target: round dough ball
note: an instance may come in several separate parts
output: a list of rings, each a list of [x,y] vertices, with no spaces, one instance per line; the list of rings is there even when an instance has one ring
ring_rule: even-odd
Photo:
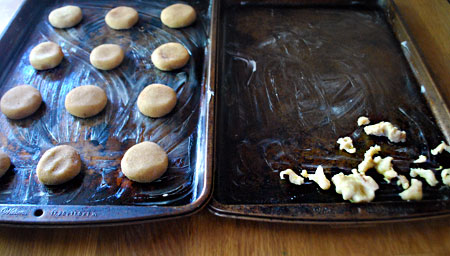
[[[1,151],[0,152],[0,177],[2,177],[10,167],[11,164],[9,156],[5,153]]]
[[[172,43],[167,43],[162,45],[155,49],[151,56],[151,59],[154,65],[159,69],[163,71],[169,71],[178,69],[184,66],[188,63],[190,56],[188,52],[184,46],[178,43]]]
[[[63,59],[64,55],[61,48],[58,44],[51,42],[43,42],[33,48],[30,53],[29,58],[30,63],[35,69],[40,70],[44,70],[53,68],[59,65]]]
[[[93,66],[99,69],[104,70],[111,70],[115,68],[120,65],[124,58],[124,53],[119,45],[111,44],[103,44],[93,49],[90,55],[90,61]]]
[[[107,97],[105,91],[101,88],[97,86],[89,85],[80,86],[71,90],[66,96],[65,101],[65,107],[68,112],[73,115],[78,117],[85,118],[91,117],[96,115],[102,111],[105,107],[107,103]]]
[[[158,144],[151,142],[143,142],[133,146],[126,151],[122,160],[121,161],[121,165],[122,171],[125,176],[131,180],[142,183],[148,183],[153,181],[159,178],[164,174],[167,169],[168,165],[168,158],[167,154]]]
[[[7,91],[2,97],[0,101],[0,106],[2,113],[6,115],[9,119],[21,119],[29,116],[36,112],[40,106],[42,102],[42,98],[40,92],[32,86],[26,85],[19,85]]]
[[[194,8],[189,5],[183,4],[174,4],[167,7],[162,11],[160,16],[162,23],[171,28],[181,28],[186,27],[190,25],[195,22],[196,18],[196,12]]]
[[[145,115],[154,118],[161,117],[171,112],[175,106],[177,102],[177,96],[175,91],[171,88],[165,85],[161,84],[151,84],[144,88],[139,95],[137,101],[137,105],[140,112]]]
[[[40,182],[46,185],[58,185],[66,182],[72,179],[80,173],[81,169],[81,161],[80,156],[76,150],[72,147],[67,145],[59,145],[61,146],[56,146],[46,151],[42,156],[38,163],[36,170],[38,178]]]
[[[74,26],[78,24],[82,19],[82,13],[81,9],[77,6],[68,5],[63,7],[54,10],[50,13],[48,18],[50,23],[53,27],[60,28],[69,28]]]
[[[118,30],[124,29],[128,29],[135,25],[139,19],[138,12],[134,9],[130,7],[122,6],[113,9],[109,11],[105,17],[105,21],[110,28]]]

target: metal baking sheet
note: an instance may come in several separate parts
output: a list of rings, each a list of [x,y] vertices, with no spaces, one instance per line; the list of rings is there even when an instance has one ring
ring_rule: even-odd
[[[24,2],[14,19],[0,39],[0,48],[2,59],[0,63],[0,94],[19,84],[29,84],[40,90],[44,102],[39,110],[29,118],[17,121],[7,119],[4,115],[0,115],[0,134],[1,148],[11,157],[12,167],[0,181],[0,223],[6,224],[73,225],[133,222],[180,216],[193,213],[206,204],[211,189],[211,169],[207,160],[210,155],[208,148],[210,103],[209,76],[209,34],[211,15],[211,1],[186,1],[197,10],[198,17],[194,25],[183,29],[171,29],[161,24],[159,16],[162,9],[178,1],[49,1],[29,1]],[[127,179],[120,171],[120,161],[124,152],[133,145],[143,141],[154,141],[163,147],[169,154],[169,169],[159,180],[148,184],[138,184]],[[60,144],[70,144],[79,151],[83,162],[82,172],[74,180],[59,186],[44,186],[38,182],[35,171],[38,160],[45,150]],[[108,97],[107,108],[95,117],[87,119],[74,118],[64,108],[64,96],[73,88],[84,84],[93,84],[104,88]],[[144,87],[152,83],[161,83],[169,85],[177,92],[178,102],[174,110],[164,118],[154,119],[141,115],[136,106],[137,96]],[[184,68],[171,72],[163,72],[156,69],[150,59],[151,52],[161,44],[174,41],[182,43],[191,54],[191,60]],[[61,46],[65,56],[61,65],[49,71],[35,71],[28,61],[28,55],[33,47],[42,41],[53,41]],[[89,53],[94,47],[105,43],[120,44],[126,53],[125,61],[117,68],[111,71],[99,71],[89,64]],[[54,29],[47,20],[49,11],[68,4],[78,5],[83,11],[83,19],[79,25],[69,29]],[[119,31],[110,29],[104,22],[104,16],[110,9],[122,5],[133,7],[139,12],[139,21],[132,29]]]
[[[257,220],[320,223],[336,223],[386,221],[398,221],[450,214],[450,188],[442,184],[439,171],[435,173],[440,183],[432,188],[423,180],[423,200],[416,202],[402,201],[398,194],[403,190],[393,182],[389,184],[373,170],[366,173],[375,179],[380,187],[373,202],[362,204],[347,203],[335,191],[334,185],[326,192],[310,181],[299,187],[280,179],[279,172],[286,169],[314,171],[318,165],[322,165],[328,178],[340,172],[347,174],[361,162],[365,151],[371,146],[377,144],[382,148],[381,156],[392,156],[395,170],[409,178],[409,168],[417,166],[411,162],[423,153],[430,161],[419,166],[426,168],[450,167],[449,155],[445,153],[437,157],[431,155],[430,150],[449,137],[450,115],[423,63],[392,1],[299,1],[221,1],[217,31],[218,60],[221,64],[218,70],[216,97],[216,151],[214,192],[210,210],[217,215]],[[368,116],[373,124],[382,121],[389,121],[407,132],[406,143],[394,144],[381,137],[367,136],[356,123],[358,116]],[[351,136],[358,151],[352,155],[339,150],[336,141],[343,136]]]

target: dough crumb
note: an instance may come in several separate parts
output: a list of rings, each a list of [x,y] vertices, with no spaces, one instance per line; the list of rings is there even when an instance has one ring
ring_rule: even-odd
[[[400,193],[399,194],[403,201],[404,200],[408,200],[406,201],[415,200],[421,200],[423,196],[422,191],[422,182],[416,179],[412,179],[411,182],[411,186],[407,189]]]
[[[351,154],[355,153],[356,151],[356,150],[353,145],[352,140],[350,137],[345,137],[343,138],[339,138],[337,141],[338,145],[339,143],[339,148],[340,150],[344,150]]]
[[[443,183],[447,186],[450,186],[450,168],[442,170],[441,175]]]
[[[406,140],[406,132],[402,131],[397,127],[396,127],[389,122],[385,122],[383,121],[379,123],[365,127],[364,130],[367,135],[383,136],[387,137],[390,141],[396,143],[401,142],[405,142]]]
[[[324,173],[323,167],[320,164],[317,168],[315,173],[313,174],[308,174],[306,170],[303,170],[302,172],[302,176],[317,183],[321,189],[326,190],[327,190],[330,188],[331,184],[329,180],[326,177]]]
[[[374,167],[375,167],[375,163],[373,161],[373,156],[379,152],[381,151],[381,150],[380,146],[376,145],[374,145],[367,150],[364,155],[364,159],[358,166],[358,171],[363,174],[365,174],[366,171]]]
[[[335,184],[337,193],[342,195],[344,200],[348,200],[353,203],[357,203],[368,202],[372,201],[375,197],[375,191],[379,189],[378,185],[373,178],[357,172],[354,168],[351,175],[344,175],[342,172],[333,176],[331,181]]]
[[[393,158],[391,157],[387,157],[383,158],[379,156],[378,156],[373,159],[373,161],[376,169],[378,173],[382,174],[387,182],[390,182],[392,178],[398,177],[398,173],[393,169],[393,165],[392,162]]]
[[[308,178],[308,175],[307,170],[302,170],[301,175],[302,176],[305,178]]]
[[[419,168],[411,168],[410,172],[410,176],[413,177],[419,176],[425,179],[427,183],[431,186],[433,186],[437,185],[438,182],[434,175],[433,171],[425,169]]]
[[[370,122],[369,118],[365,117],[366,116],[362,116],[358,118],[357,122],[358,126],[361,126],[370,124]]]
[[[405,190],[408,189],[410,185],[408,180],[405,175],[400,175],[396,178],[398,178],[397,183],[398,186],[403,186],[401,187]]]
[[[431,154],[433,155],[437,155],[443,152],[444,150],[450,153],[450,146],[449,146],[443,141],[442,140],[441,144],[439,144],[436,148],[431,150]]]
[[[414,160],[413,163],[423,163],[427,161],[427,157],[423,155],[421,155],[417,158],[419,159]]]
[[[304,183],[304,179],[300,176],[295,173],[292,169],[287,169],[281,172],[280,173],[280,179],[285,180],[284,175],[288,175],[289,177],[289,181],[293,184],[298,185],[302,185]]]

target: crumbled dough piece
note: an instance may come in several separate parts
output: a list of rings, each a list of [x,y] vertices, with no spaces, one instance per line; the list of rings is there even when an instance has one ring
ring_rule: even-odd
[[[324,173],[323,167],[320,164],[317,168],[315,173],[313,174],[308,174],[306,170],[303,170],[301,174],[304,177],[315,182],[319,185],[321,189],[326,190],[327,190],[330,188],[331,184],[329,180],[326,177]]]
[[[431,150],[431,154],[433,155],[437,155],[441,153],[445,150],[450,153],[450,146],[449,146],[443,141],[442,140],[441,144],[439,144],[436,148]]]
[[[404,200],[408,200],[406,201],[413,200],[421,200],[423,196],[422,191],[422,182],[416,179],[412,179],[411,182],[411,186],[407,189],[400,193],[399,194],[403,201]]]
[[[401,142],[405,142],[406,140],[406,132],[402,131],[397,127],[396,127],[389,122],[386,122],[382,121],[380,123],[364,127],[365,134],[379,136],[383,136],[387,137],[390,141],[396,143]]]
[[[340,150],[344,150],[351,154],[356,152],[356,150],[353,145],[352,140],[350,137],[346,137],[342,138],[339,138],[337,141],[338,145],[339,143],[339,148]]]
[[[435,186],[438,182],[434,175],[433,171],[425,169],[419,168],[411,168],[410,172],[410,176],[413,177],[419,176],[425,179],[427,183],[431,186]]]
[[[375,164],[375,168],[377,172],[383,175],[385,180],[389,183],[392,178],[398,177],[398,173],[393,169],[393,165],[392,162],[393,158],[391,157],[387,157],[383,158],[379,156],[378,156],[373,159],[373,161]]]
[[[419,159],[414,160],[413,163],[423,163],[427,161],[427,157],[423,155],[421,155],[417,158]]]
[[[304,179],[300,176],[298,175],[290,169],[283,170],[285,171],[280,172],[280,179],[285,179],[284,176],[284,175],[288,175],[289,177],[289,181],[294,184],[297,185],[302,185],[304,183]]]
[[[358,166],[358,171],[363,174],[368,170],[371,168],[372,168],[376,165],[375,164],[372,157],[380,151],[382,151],[381,150],[380,146],[376,145],[374,145],[367,150],[364,155],[364,159]]]
[[[361,126],[370,124],[370,122],[369,118],[365,117],[366,116],[362,116],[358,118],[357,122],[358,126]]]
[[[404,175],[400,175],[396,178],[398,178],[397,183],[398,186],[403,186],[401,187],[405,190],[408,189],[410,185],[408,180]]]
[[[302,170],[301,175],[302,176],[305,178],[308,178],[309,174],[308,176],[307,170]]]
[[[441,174],[442,180],[445,185],[450,186],[450,168],[442,170]]]
[[[344,200],[348,200],[353,203],[370,202],[375,198],[375,192],[379,187],[373,178],[357,172],[354,168],[351,175],[344,175],[342,172],[333,176],[332,181],[336,187],[336,191],[338,194],[342,194]]]

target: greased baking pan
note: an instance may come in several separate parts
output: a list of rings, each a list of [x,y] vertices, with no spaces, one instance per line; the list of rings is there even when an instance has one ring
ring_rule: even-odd
[[[198,12],[197,20],[192,26],[182,29],[171,29],[161,24],[159,17],[162,8],[179,1],[33,1],[29,0],[24,2],[0,40],[0,93],[4,94],[10,88],[19,84],[30,84],[40,90],[44,103],[36,114],[23,120],[14,121],[0,115],[0,137],[2,149],[9,154],[13,166],[0,181],[0,224],[42,225],[60,225],[107,224],[163,219],[191,214],[202,208],[209,198],[211,186],[211,169],[208,160],[211,156],[211,142],[209,134],[210,103],[209,74],[210,64],[209,33],[211,17],[211,1],[188,1]],[[151,184],[138,184],[126,179],[120,171],[120,161],[124,152],[133,145],[143,141],[154,141],[163,147],[169,154],[169,169],[161,178]],[[79,151],[83,162],[82,173],[73,180],[63,185],[46,187],[38,182],[35,172],[36,165],[42,153],[53,145],[70,144]],[[96,117],[83,119],[73,117],[64,108],[64,96],[73,88],[84,84],[95,84],[105,89],[108,97],[107,108]],[[178,102],[173,112],[165,117],[157,119],[148,118],[140,114],[135,103],[139,92],[150,83],[161,83],[169,85],[177,92]],[[186,46],[192,57],[187,66],[174,72],[159,72],[151,62],[150,55],[157,46],[170,41],[179,42]],[[41,41],[53,41],[61,46],[65,56],[61,65],[49,71],[35,71],[28,62],[29,51]],[[111,71],[99,71],[89,64],[89,53],[94,47],[104,43],[117,43],[127,52],[124,62],[117,68]],[[139,22],[129,30],[117,31],[110,29],[104,22],[105,14],[111,9],[121,5],[131,6],[139,11]],[[68,4],[80,6],[83,11],[83,21],[71,29],[54,29],[47,20],[49,11]]]
[[[416,166],[411,162],[423,153],[430,161],[420,166],[427,168],[450,167],[447,152],[435,158],[429,151],[450,135],[450,115],[400,16],[393,1],[344,1],[336,0],[314,1],[287,1],[220,1],[217,29],[218,67],[216,97],[216,138],[214,188],[210,211],[221,216],[258,220],[310,223],[358,223],[408,220],[449,215],[450,211],[449,197],[450,188],[443,185],[438,171],[439,186],[431,187],[423,180],[423,201],[404,202],[397,194],[403,190],[394,183],[388,184],[373,170],[368,172],[380,186],[374,201],[362,204],[347,203],[335,191],[334,184],[327,192],[307,180],[305,185],[297,186],[279,178],[279,172],[287,168],[312,171],[319,165],[323,166],[328,179],[340,172],[348,173],[362,161],[364,152],[375,143],[382,147],[382,156],[392,156],[395,170],[409,177],[409,168]],[[356,123],[358,116],[368,116],[373,123],[388,120],[407,132],[406,143],[394,144],[381,137],[367,136]],[[339,150],[336,143],[337,138],[351,135],[358,153],[351,155]]]

